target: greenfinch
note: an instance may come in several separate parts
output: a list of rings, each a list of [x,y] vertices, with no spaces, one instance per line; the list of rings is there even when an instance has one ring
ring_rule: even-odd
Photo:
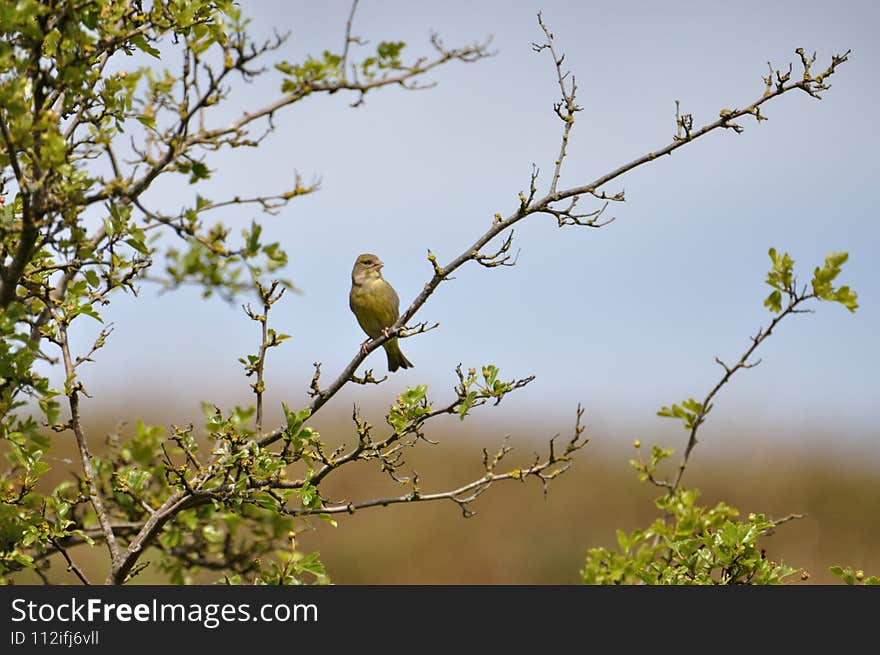
[[[379,337],[399,319],[399,298],[392,286],[382,277],[381,270],[384,264],[375,254],[361,254],[357,258],[352,271],[352,284],[349,298],[350,307],[362,329],[371,339]],[[399,347],[398,341],[395,337],[382,344],[386,352],[389,372],[413,367],[412,363],[405,357]]]

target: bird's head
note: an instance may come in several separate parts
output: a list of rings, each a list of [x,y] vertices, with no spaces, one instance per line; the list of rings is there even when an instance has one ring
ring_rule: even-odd
[[[352,279],[357,281],[368,280],[377,278],[381,278],[381,269],[384,264],[376,255],[367,253],[359,255],[354,265],[352,272]]]

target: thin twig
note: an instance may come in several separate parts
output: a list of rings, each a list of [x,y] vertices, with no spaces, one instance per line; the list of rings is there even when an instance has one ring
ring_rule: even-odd
[[[70,386],[67,396],[71,415],[70,426],[74,433],[79,451],[84,474],[90,500],[94,508],[111,556],[111,562],[114,566],[120,560],[120,549],[112,527],[111,521],[96,483],[96,477],[91,458],[79,411],[79,395],[81,388],[79,383],[75,381],[75,366],[70,353],[67,330],[67,326],[64,320],[58,316],[57,320],[59,327],[59,345],[61,349],[67,379]]]
[[[256,429],[258,434],[262,433],[263,425],[263,396],[265,387],[264,378],[264,369],[266,353],[268,346],[268,313],[271,305],[268,300],[264,300],[264,310],[261,322],[261,342],[259,350],[259,356],[257,367],[257,378],[256,385],[254,389],[256,396]]]
[[[351,8],[345,29],[345,41],[340,64],[340,74],[343,81],[347,80],[346,73],[347,63],[350,46],[353,40],[351,34],[354,16],[358,5],[358,0],[353,0]]]
[[[49,540],[61,554],[68,564],[67,570],[73,572],[80,580],[84,585],[89,586],[91,584],[78,566],[73,561],[67,552],[67,550],[54,538],[50,536]]]
[[[496,468],[511,448],[504,445],[492,459],[484,450],[484,466],[487,472],[482,477],[452,490],[428,494],[422,493],[418,487],[418,476],[414,475],[412,482],[413,490],[405,495],[331,505],[327,505],[317,508],[303,507],[286,511],[291,515],[298,516],[321,514],[353,513],[361,509],[376,507],[383,507],[395,504],[448,500],[458,505],[465,517],[471,517],[476,513],[468,507],[494,483],[503,480],[513,480],[522,481],[534,477],[540,480],[546,495],[548,482],[562,474],[569,468],[571,456],[590,441],[582,436],[586,428],[582,425],[583,409],[578,405],[576,424],[571,438],[566,445],[564,451],[560,454],[555,451],[555,437],[549,441],[548,455],[542,460],[537,454],[532,465],[522,468],[516,468],[504,473],[494,473]]]
[[[751,345],[741,356],[734,366],[729,367],[716,357],[716,361],[724,368],[725,373],[704,399],[701,405],[702,409],[695,419],[690,431],[687,445],[678,468],[676,476],[669,489],[669,495],[673,494],[677,489],[681,481],[691,453],[697,442],[697,433],[711,407],[711,403],[716,394],[723,388],[737,371],[755,367],[759,362],[752,363],[748,362],[754,352],[772,333],[775,328],[786,316],[798,313],[797,306],[803,302],[815,298],[815,294],[811,293],[804,295],[799,295],[790,300],[789,305],[773,319],[766,330],[760,329],[756,335],[751,338]]]
[[[575,121],[575,113],[582,110],[575,102],[577,88],[575,78],[571,76],[570,90],[566,88],[565,80],[569,76],[569,72],[563,72],[562,65],[566,55],[557,55],[554,45],[554,36],[542,19],[542,13],[538,12],[537,16],[538,22],[546,37],[546,44],[533,44],[533,49],[537,52],[546,49],[550,52],[556,69],[557,79],[561,94],[562,100],[554,105],[555,111],[564,124],[562,139],[559,154],[555,162],[555,168],[548,193],[552,194],[556,192],[557,184],[561,174],[562,165],[567,153],[567,147],[571,130]]]

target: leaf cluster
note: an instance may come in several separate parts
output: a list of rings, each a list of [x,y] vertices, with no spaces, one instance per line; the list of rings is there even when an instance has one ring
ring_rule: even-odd
[[[601,547],[589,549],[584,566],[580,573],[582,582],[586,584],[677,584],[698,585],[781,584],[804,572],[768,558],[761,540],[775,529],[776,523],[762,514],[749,514],[743,521],[738,510],[722,502],[710,507],[698,504],[699,491],[680,487],[671,493],[660,496],[654,506],[663,513],[646,528],[628,532],[617,530],[618,550]],[[655,446],[647,469],[634,462],[642,481],[654,473],[658,464],[674,452]]]

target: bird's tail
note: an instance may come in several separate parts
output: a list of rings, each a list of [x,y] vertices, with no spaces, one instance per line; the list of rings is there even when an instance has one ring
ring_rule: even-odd
[[[392,339],[383,344],[385,350],[387,355],[388,365],[389,372],[393,372],[400,368],[406,369],[414,366],[403,354],[399,346],[397,339]]]

